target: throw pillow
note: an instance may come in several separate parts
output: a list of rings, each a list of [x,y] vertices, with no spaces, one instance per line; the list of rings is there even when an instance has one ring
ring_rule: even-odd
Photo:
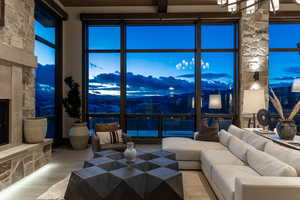
[[[195,136],[195,140],[206,141],[218,142],[219,140],[218,134],[219,128],[219,124],[217,120],[213,120],[210,125],[212,125],[209,127],[207,118],[200,121],[202,122],[201,123],[199,129],[200,129],[198,134],[196,135]]]
[[[96,124],[95,125],[95,132],[108,132],[117,131],[118,129],[118,125],[119,127],[118,123],[98,123]]]
[[[96,132],[97,136],[99,139],[100,146],[101,145],[106,144],[110,144],[123,143],[123,135],[122,130],[116,130],[118,131],[106,132]]]
[[[219,131],[218,135],[219,137],[220,143],[227,147],[228,147],[231,137],[231,134],[224,130],[220,130],[222,131]]]
[[[264,176],[272,176],[291,177],[297,177],[297,172],[294,168],[287,164],[275,158],[264,152],[257,150],[253,148],[250,148],[247,152],[247,161],[250,167],[252,168],[261,175]]]

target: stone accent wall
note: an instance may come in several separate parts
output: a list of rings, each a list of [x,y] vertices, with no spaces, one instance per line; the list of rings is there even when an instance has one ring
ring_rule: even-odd
[[[268,87],[268,65],[269,43],[269,36],[268,32],[269,24],[269,5],[267,1],[264,6],[263,4],[258,11],[254,14],[248,15],[244,12],[242,15],[240,22],[240,67],[240,71],[239,75],[240,79],[240,108],[239,108],[241,116],[240,121],[242,127],[247,127],[248,120],[250,116],[246,116],[242,114],[244,89],[245,90],[250,88],[254,81],[254,73],[249,68],[250,64],[253,63],[253,60],[259,59],[260,78],[259,83],[260,81],[261,87],[265,90],[266,98],[267,103]]]
[[[3,51],[7,51],[3,48],[9,48],[13,54],[14,51],[19,51],[30,57],[34,57],[34,42],[35,38],[34,25],[34,0],[5,0],[5,26],[0,28],[0,44]],[[23,109],[23,117],[33,117],[35,113],[35,75],[33,66],[26,66],[26,63],[20,63],[20,61],[13,62],[15,61],[11,59],[5,64],[15,68],[20,68],[22,75],[23,85],[21,90],[23,101],[22,99]],[[24,66],[19,66],[23,64]]]
[[[47,140],[43,143],[30,145],[21,145],[12,149],[0,152],[0,190],[2,190],[10,185],[14,183],[37,170],[48,163],[51,158],[52,150],[51,146],[52,140]]]

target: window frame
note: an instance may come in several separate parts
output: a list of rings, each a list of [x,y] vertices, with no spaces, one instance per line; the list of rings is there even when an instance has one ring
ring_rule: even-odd
[[[82,20],[82,44],[83,48],[82,55],[82,75],[83,85],[82,89],[83,99],[83,109],[84,119],[88,121],[93,118],[119,117],[121,128],[127,132],[126,118],[159,118],[161,121],[166,118],[171,118],[194,119],[194,131],[199,131],[201,119],[206,118],[224,118],[236,120],[238,119],[238,110],[236,104],[238,105],[239,99],[238,76],[238,66],[239,62],[238,57],[239,48],[238,41],[238,36],[239,28],[237,20],[232,20],[212,21],[208,20],[184,21],[173,21],[169,20],[163,21],[88,21]],[[126,53],[194,53],[195,57],[195,109],[194,113],[188,114],[126,114]],[[215,114],[201,113],[201,67],[201,52],[230,52],[234,53],[234,70],[233,79],[234,91],[232,103],[233,103],[233,109],[232,114]],[[88,111],[88,76],[89,72],[88,65],[88,53],[120,53],[121,67],[120,65],[121,78],[120,113],[106,114],[107,113],[89,114]],[[128,25],[133,26],[149,26],[153,25],[158,26],[187,25],[191,25],[195,26],[195,47],[192,49],[126,49],[126,29]],[[234,25],[234,49],[201,49],[201,25],[225,25],[230,24]],[[88,50],[88,26],[99,26],[114,26],[119,25],[121,29],[121,50]],[[160,123],[158,137],[154,138],[163,138],[161,127],[163,127]],[[144,137],[138,137],[139,139]]]
[[[55,37],[55,44],[35,34],[35,40],[55,50],[55,115],[46,117],[49,120],[55,120],[56,125],[55,129],[56,133],[53,139],[54,141],[54,146],[58,146],[64,143],[62,139],[63,137],[63,107],[61,101],[63,97],[63,22],[64,18],[59,15],[47,5],[41,1],[37,1],[35,9],[36,9],[40,9],[50,15],[56,20]],[[35,20],[37,20],[36,11],[35,11]]]
[[[289,19],[270,19],[269,25],[273,24],[299,24],[300,27],[300,21],[296,21]],[[300,48],[269,48],[269,52],[300,52]],[[280,115],[278,114],[271,114],[270,116],[273,118],[280,118]],[[300,114],[296,114],[295,117],[295,118],[299,119],[300,118]],[[284,114],[287,118],[289,115],[289,113],[284,113]],[[270,82],[270,77],[268,77],[268,82]],[[270,65],[270,61],[269,59],[269,63]]]

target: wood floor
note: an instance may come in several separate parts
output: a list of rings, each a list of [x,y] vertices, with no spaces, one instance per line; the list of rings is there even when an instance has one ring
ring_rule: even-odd
[[[42,194],[47,191],[48,188],[65,178],[72,170],[82,168],[83,160],[92,158],[92,151],[89,149],[81,151],[76,151],[66,148],[60,148],[58,149],[54,149],[53,156],[53,160],[46,166],[42,168],[33,174],[27,177],[1,192],[0,193],[0,200],[34,200]],[[205,178],[201,172],[197,171],[183,171],[183,180],[185,196],[185,200],[216,200],[215,196],[211,190]],[[160,150],[160,145],[137,145],[137,149],[141,151],[148,152]]]

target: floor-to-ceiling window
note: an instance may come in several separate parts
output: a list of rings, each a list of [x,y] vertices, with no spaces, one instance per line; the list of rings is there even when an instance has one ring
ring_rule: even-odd
[[[280,100],[285,114],[290,114],[294,106],[300,99],[300,35],[300,24],[282,23],[273,23],[269,25],[270,38],[269,45],[270,49],[269,62],[269,82],[270,88],[272,88]],[[270,112],[273,114],[277,114],[277,113],[270,101]],[[295,121],[299,121],[299,117],[297,117]]]
[[[35,54],[37,58],[38,65],[35,72],[36,72],[36,117],[44,117],[48,119],[48,128],[46,137],[49,138],[58,139],[60,130],[59,129],[59,123],[58,118],[59,112],[58,108],[62,105],[59,105],[61,97],[59,91],[61,83],[57,82],[63,80],[58,80],[57,76],[60,70],[59,55],[60,57],[59,40],[60,29],[61,23],[61,19],[53,12],[42,4],[37,4],[35,11]]]
[[[101,25],[101,23],[84,23],[86,34],[86,64],[85,68],[87,79],[87,114],[90,124],[90,128],[93,128],[95,123],[102,122],[125,121],[123,128],[129,136],[146,137],[192,136],[196,126],[195,118],[205,113],[207,117],[215,117],[219,114],[227,115],[230,119],[233,115],[233,106],[236,59],[236,24],[193,24],[143,25],[131,24],[115,25]],[[211,101],[215,102],[214,97],[219,98],[221,106],[210,106]],[[196,104],[202,105],[202,109],[197,111]],[[200,89],[198,93],[196,88]]]

